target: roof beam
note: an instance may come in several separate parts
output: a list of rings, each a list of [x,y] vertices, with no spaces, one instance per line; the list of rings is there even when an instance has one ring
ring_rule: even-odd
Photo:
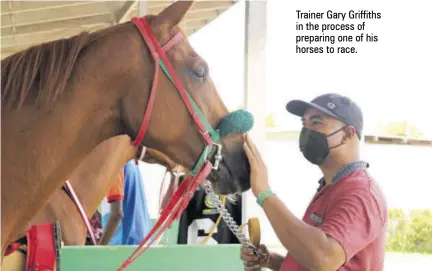
[[[143,16],[149,14],[157,14],[174,1],[132,0],[126,1],[1,1],[1,30],[2,58],[34,45],[58,39],[65,38],[78,34],[83,31],[93,32],[113,25],[127,21],[134,16]],[[209,1],[203,0],[194,4],[183,20],[182,26],[187,36],[191,35],[213,20],[238,1]],[[144,9],[139,13],[140,8]]]
[[[70,7],[88,4],[89,3],[94,3],[94,1],[37,1],[1,1],[1,16],[12,13],[17,14],[22,12],[37,11],[50,10],[55,9],[61,7]]]
[[[133,9],[137,6],[138,1],[127,1],[119,12],[117,16],[118,20],[117,19],[117,23],[123,23],[129,19],[129,15]]]
[[[196,13],[186,14],[185,19],[185,20],[189,21],[200,20],[206,20],[210,19],[210,20],[215,18],[218,16],[218,12],[215,10],[207,10],[200,12]]]
[[[196,2],[189,11],[188,10],[187,16],[198,12],[209,11],[220,9],[226,9],[232,6],[234,2],[230,1],[199,1],[201,2]],[[162,10],[168,6],[169,6],[170,2],[168,1],[164,1],[160,2],[163,4],[156,4],[152,1],[148,2],[148,14],[151,15],[155,15],[159,14]]]
[[[71,19],[64,21],[60,21],[48,23],[40,23],[36,24],[13,27],[7,27],[2,29],[1,33],[2,37],[13,35],[29,34],[29,33],[59,29],[73,28],[82,27],[84,31],[85,28],[100,25],[106,25],[108,24],[113,25],[115,21],[114,14],[103,14],[100,15],[82,18],[80,17]]]
[[[38,44],[54,40],[61,38],[67,38],[80,33],[84,31],[92,32],[97,31],[110,26],[111,24],[102,24],[98,25],[85,28],[80,27],[72,28],[60,29],[44,31],[40,32],[33,32],[20,35],[2,36],[1,39],[1,47],[2,49],[10,47],[25,46],[29,46],[34,44]]]
[[[148,1],[140,0],[139,2],[138,9],[138,13],[137,13],[139,17],[142,17],[147,15],[148,13],[148,9],[149,3]]]
[[[2,30],[8,27],[15,27],[45,23],[56,23],[57,21],[61,21],[104,14],[115,13],[123,7],[122,2],[110,2],[108,3],[95,2],[91,3],[85,3],[81,5],[77,5],[68,7],[61,7],[54,9],[48,9],[35,12],[24,12],[16,14],[1,15],[1,26]]]

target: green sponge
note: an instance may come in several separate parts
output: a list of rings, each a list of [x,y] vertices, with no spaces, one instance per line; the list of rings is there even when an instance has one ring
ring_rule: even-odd
[[[251,113],[241,109],[232,112],[221,120],[216,130],[220,135],[221,138],[227,136],[238,133],[246,133],[252,129],[254,121]]]

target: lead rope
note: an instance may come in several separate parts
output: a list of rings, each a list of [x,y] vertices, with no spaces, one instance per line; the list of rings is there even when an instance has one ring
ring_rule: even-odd
[[[236,223],[229,212],[222,203],[218,196],[214,192],[211,184],[208,180],[204,180],[203,185],[205,191],[209,196],[211,201],[216,207],[222,218],[235,236],[239,240],[242,245],[249,249],[249,251],[253,253],[261,259],[266,255],[258,253],[257,249],[250,241],[245,235],[242,231],[243,225],[240,228]]]

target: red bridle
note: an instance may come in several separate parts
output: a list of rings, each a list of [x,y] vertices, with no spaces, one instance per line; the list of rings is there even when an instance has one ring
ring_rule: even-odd
[[[168,59],[165,53],[182,39],[183,35],[180,32],[173,36],[162,48],[154,36],[150,27],[145,17],[141,18],[133,17],[132,21],[139,30],[152,55],[154,61],[155,69],[154,77],[149,99],[142,123],[137,136],[133,142],[134,147],[139,147],[147,131],[155,99],[155,95],[158,83],[159,70],[160,66],[166,68],[165,72],[174,84],[189,112],[200,133],[207,148],[213,145],[215,140],[214,131],[203,123],[202,116],[196,111],[198,110],[191,102],[190,98],[183,87],[174,69]],[[164,209],[161,213],[159,218],[151,230],[126,261],[122,265],[118,270],[123,270],[150,247],[153,242],[167,229],[174,220],[178,219],[183,211],[187,206],[195,191],[198,187],[210,173],[213,167],[211,163],[202,155],[199,161],[203,161],[203,164],[197,164],[199,167],[196,176],[187,176],[172,196]],[[144,248],[144,246],[157,231],[156,235]],[[202,153],[206,156],[206,150]]]
[[[183,37],[181,31],[174,35],[162,48],[154,36],[150,27],[145,17],[139,18],[134,17],[132,20],[139,30],[150,51],[154,61],[155,70],[152,87],[150,93],[150,95],[142,123],[136,138],[133,142],[133,146],[137,147],[141,144],[147,130],[154,104],[156,91],[158,84],[159,77],[160,61],[162,61],[171,77],[174,84],[193,119],[199,130],[206,145],[211,145],[213,142],[205,126],[202,122],[199,116],[195,111],[175,71],[165,53],[180,41]]]

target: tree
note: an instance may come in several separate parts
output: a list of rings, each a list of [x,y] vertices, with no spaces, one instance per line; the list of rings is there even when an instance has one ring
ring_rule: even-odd
[[[418,210],[410,210],[409,215],[400,209],[390,210],[388,220],[387,251],[432,254],[432,213],[430,209]]]

